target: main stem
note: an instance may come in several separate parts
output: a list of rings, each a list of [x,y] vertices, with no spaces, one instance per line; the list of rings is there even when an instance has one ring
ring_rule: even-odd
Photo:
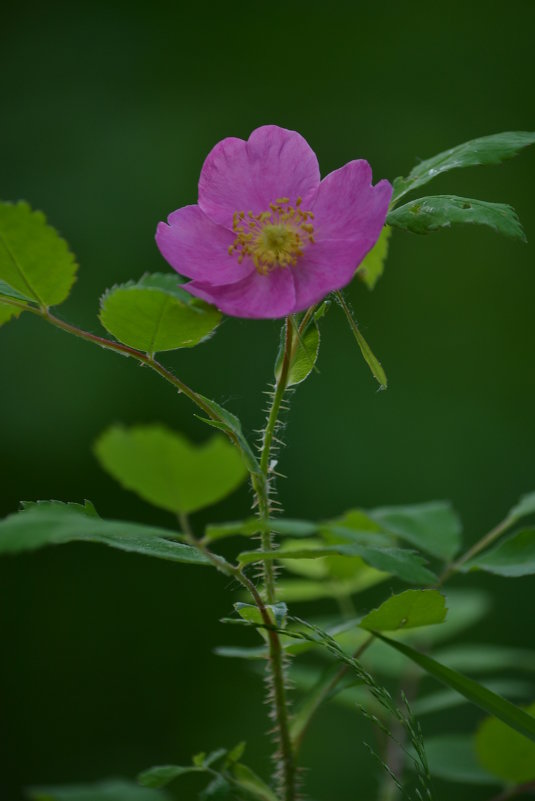
[[[294,801],[296,797],[296,784],[297,774],[294,751],[290,733],[290,726],[284,664],[284,654],[277,631],[269,629],[269,667],[271,674],[271,686],[273,697],[274,713],[280,750],[277,756],[281,760],[280,771],[278,776],[279,788],[284,801]],[[280,373],[277,379],[263,435],[260,459],[260,476],[252,480],[257,499],[259,518],[267,524],[270,516],[270,464],[272,447],[283,397],[287,387],[293,342],[293,326],[291,318],[287,318],[285,324],[285,339],[283,359]],[[272,560],[266,559],[263,564],[264,570],[265,596],[268,604],[272,604],[276,601],[275,572]],[[271,532],[265,526],[261,536],[261,546],[263,551],[271,551],[273,546]]]

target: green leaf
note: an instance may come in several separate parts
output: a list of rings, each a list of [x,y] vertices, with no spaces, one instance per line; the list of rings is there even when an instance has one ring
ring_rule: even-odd
[[[204,789],[199,795],[199,801],[206,801],[209,799],[212,801],[221,801],[224,799],[231,799],[231,786],[225,777],[221,775],[216,775],[213,779]]]
[[[391,597],[384,602],[376,609],[367,614],[360,622],[360,627],[371,631],[391,631],[399,629],[406,629],[440,623],[444,621],[447,611],[445,597],[439,592],[435,590],[408,590]]]
[[[238,602],[233,605],[242,619],[256,625],[263,624],[263,619],[259,609],[255,606],[247,603]],[[272,622],[273,626],[280,628],[284,627],[287,615],[287,607],[285,603],[282,602],[271,605],[266,605],[265,608]]]
[[[92,506],[82,506],[78,504],[66,504],[55,501],[43,501],[26,505],[21,511],[0,521],[0,554],[12,554],[49,545],[57,545],[72,542],[90,542],[103,544],[118,549],[177,562],[184,562],[194,564],[209,564],[208,560],[194,548],[172,540],[177,533],[156,527],[116,520],[102,520],[95,512]]]
[[[286,386],[291,387],[304,381],[315,367],[319,352],[320,336],[318,321],[324,315],[328,304],[323,304],[313,316],[304,332],[299,332],[298,323],[291,320],[289,324],[292,325],[292,346]],[[281,328],[281,340],[278,354],[276,359],[274,373],[277,380],[280,376],[284,357],[286,333],[286,325]]]
[[[482,766],[492,774],[508,782],[523,783],[535,779],[535,743],[514,732],[499,719],[492,717],[484,721],[476,734],[475,743],[476,752]],[[532,715],[535,715],[535,703],[525,710]]]
[[[513,520],[517,520],[530,515],[535,515],[535,492],[532,492],[521,497],[519,501],[509,513],[508,517]]]
[[[217,429],[223,431],[239,447],[249,471],[256,474],[261,475],[259,464],[253,451],[243,432],[240,420],[234,415],[212,400],[199,394],[197,396],[217,419],[207,418],[197,415],[198,419]]]
[[[361,263],[357,271],[356,275],[365,283],[369,290],[373,290],[377,282],[384,272],[384,267],[388,253],[391,230],[390,226],[384,226],[376,243]]]
[[[95,452],[102,466],[106,470],[127,489],[131,490],[153,505],[175,513],[189,513],[217,502],[237,488],[246,476],[246,469],[238,452],[222,437],[217,435],[202,445],[192,445],[182,436],[160,425],[148,425],[129,428],[113,427],[102,434],[95,446]]]
[[[451,709],[469,703],[467,699],[451,689],[444,689],[418,698],[411,703],[412,710],[416,716],[420,717],[424,715]],[[515,679],[494,679],[483,682],[486,688],[509,699],[517,699],[521,701],[531,697],[533,690],[533,684]]]
[[[459,550],[461,543],[461,523],[456,513],[449,502],[439,501],[411,505],[377,508],[366,513],[385,530],[397,536],[431,555],[446,561],[451,560]]]
[[[206,773],[208,769],[200,765],[193,764],[188,766],[180,766],[170,765],[156,766],[146,770],[139,774],[137,778],[139,783],[144,787],[159,788],[166,786],[176,779],[184,775],[195,773]]]
[[[381,390],[386,389],[388,385],[386,374],[380,362],[374,354],[361,332],[355,319],[341,292],[338,291],[334,293],[345,314],[349,325],[352,331],[363,356],[374,377],[378,382]]]
[[[265,521],[253,517],[246,520],[225,523],[209,524],[205,529],[205,538],[210,542],[237,535],[250,537],[262,532],[273,532],[282,536],[301,537],[305,538],[317,532],[318,524],[307,521],[284,518],[275,518]]]
[[[398,200],[412,190],[424,185],[440,174],[453,169],[482,165],[497,164],[516,155],[522,148],[535,143],[535,133],[531,132],[518,131],[514,132],[506,132],[478,138],[467,142],[440,153],[435,156],[420,162],[409,174],[408,178],[395,178],[393,200]]]
[[[77,266],[75,260],[66,243],[53,228],[47,225],[45,216],[40,212],[31,210],[30,206],[23,201],[16,204],[0,203],[0,280],[27,299],[46,307],[57,305],[66,299],[74,282]]]
[[[388,578],[388,574],[362,564],[362,569],[357,572],[353,578],[344,580],[337,579],[316,581],[300,579],[279,579],[277,583],[277,594],[280,599],[288,603],[313,601],[328,598],[343,599],[384,581]],[[286,568],[293,567],[294,563],[288,562]]]
[[[426,234],[444,228],[448,228],[453,224],[477,224],[489,226],[497,232],[526,242],[525,235],[514,209],[510,205],[448,195],[422,197],[414,200],[390,212],[387,217],[389,225],[418,234]]]
[[[248,767],[244,764],[238,763],[232,769],[234,781],[238,788],[246,792],[251,799],[258,799],[258,801],[280,801],[267,784],[255,773]]]
[[[140,787],[132,782],[120,780],[111,780],[87,785],[73,785],[38,787],[30,788],[28,792],[30,798],[34,801],[169,801],[169,796],[165,793],[156,790]]]
[[[221,314],[213,307],[191,296],[178,286],[178,277],[157,274],[145,276],[137,283],[131,282],[108,290],[101,300],[100,320],[108,332],[121,342],[129,346],[151,354],[158,352],[194,346],[211,334],[221,320]]]
[[[471,673],[492,673],[498,671],[510,669],[527,672],[535,672],[535,650],[516,648],[500,645],[480,643],[475,644],[463,643],[443,648],[435,653],[435,657],[444,664],[454,669]]]
[[[506,577],[516,577],[535,574],[535,528],[520,531],[498,543],[495,547],[472,559],[463,566],[463,570],[477,569]]]
[[[355,545],[332,545],[319,547],[307,547],[285,551],[280,549],[275,551],[251,551],[239,553],[238,560],[244,565],[268,559],[286,560],[291,559],[315,559],[331,555],[338,555],[351,557],[359,556],[367,563],[378,570],[395,575],[409,583],[424,584],[429,584],[436,581],[436,576],[424,566],[426,561],[413,551],[395,548],[374,548]]]
[[[0,280],[0,301],[2,300],[2,296],[18,300],[27,301],[32,301],[32,299],[22,293],[15,290],[6,283]]]
[[[23,309],[8,305],[9,304],[3,304],[0,297],[0,326],[7,322],[12,318],[16,318],[22,313]]]
[[[475,681],[445,666],[428,656],[417,651],[405,643],[394,641],[378,633],[376,636],[393,648],[402,653],[428,673],[440,681],[458,692],[474,704],[497,717],[509,726],[531,740],[535,741],[535,717],[529,714]]]
[[[483,769],[478,763],[474,749],[473,740],[469,735],[455,734],[451,735],[441,735],[425,739],[426,753],[430,771],[432,777],[438,778],[448,781],[467,784],[486,785],[494,785],[498,784],[497,780]],[[407,760],[407,766],[412,767],[411,760]]]

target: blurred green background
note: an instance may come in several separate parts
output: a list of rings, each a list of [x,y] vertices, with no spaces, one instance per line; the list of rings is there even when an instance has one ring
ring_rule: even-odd
[[[12,4],[2,12],[0,81],[2,102],[0,188],[2,199],[24,198],[43,211],[69,241],[82,264],[74,293],[59,314],[98,332],[98,295],[111,284],[167,268],[152,242],[156,223],[176,207],[196,201],[196,183],[205,154],[228,134],[245,137],[259,124],[274,123],[301,131],[316,151],[324,174],[359,156],[369,159],[376,179],[407,173],[417,160],[478,135],[533,127],[534,2],[374,3],[119,3],[94,1],[68,4]],[[284,508],[290,516],[324,517],[354,506],[451,498],[465,520],[467,542],[482,535],[522,493],[534,488],[534,247],[502,239],[486,228],[446,231],[422,239],[395,231],[387,271],[373,294],[357,283],[348,291],[363,330],[387,370],[391,388],[380,394],[336,308],[324,320],[320,370],[294,396],[280,465],[289,478],[279,486]],[[216,621],[232,610],[225,580],[218,575],[88,546],[76,545],[0,562],[1,799],[18,801],[22,785],[130,775],[152,764],[189,760],[191,753],[248,739],[250,763],[265,774],[269,765],[262,683],[244,664],[214,657],[211,647],[237,638]],[[91,449],[96,436],[112,422],[163,421],[201,442],[210,434],[193,416],[191,407],[153,374],[27,317],[1,329],[1,513],[13,512],[22,498],[93,499],[101,514],[169,524],[173,521],[122,490],[99,469]],[[188,382],[241,416],[248,433],[262,422],[262,390],[269,379],[278,338],[278,323],[227,320],[212,341],[164,360]],[[304,752],[311,795],[325,801],[373,798],[379,771],[361,744],[370,731],[357,716],[329,709],[319,717]],[[504,165],[449,173],[428,189],[512,203],[535,242],[534,150]],[[471,635],[477,640],[529,645],[530,580],[479,579],[496,594],[493,615]],[[246,488],[193,521],[233,519],[247,514],[251,497]],[[472,727],[481,715],[469,710],[425,722],[425,733]],[[488,799],[489,793],[470,787],[454,789],[458,801]],[[436,782],[437,800],[450,798],[453,787]],[[196,797],[192,783],[182,798]]]

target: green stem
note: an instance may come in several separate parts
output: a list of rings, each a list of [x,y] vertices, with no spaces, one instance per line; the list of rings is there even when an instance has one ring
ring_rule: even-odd
[[[437,586],[442,586],[449,577],[456,572],[467,562],[498,539],[515,521],[515,519],[507,516],[505,519],[485,535],[472,546],[458,559],[448,565],[440,577]]]

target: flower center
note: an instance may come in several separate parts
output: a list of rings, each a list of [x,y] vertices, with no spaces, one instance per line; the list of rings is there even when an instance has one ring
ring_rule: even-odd
[[[238,211],[233,214],[233,229],[236,234],[234,242],[228,249],[229,255],[237,254],[240,265],[247,255],[253,260],[256,270],[264,276],[277,267],[287,267],[295,265],[307,245],[314,243],[314,229],[310,221],[315,217],[311,211],[303,211],[301,207],[302,199],[298,197],[295,206],[291,206],[289,198],[280,198],[270,205],[269,210],[255,215],[251,212]]]

